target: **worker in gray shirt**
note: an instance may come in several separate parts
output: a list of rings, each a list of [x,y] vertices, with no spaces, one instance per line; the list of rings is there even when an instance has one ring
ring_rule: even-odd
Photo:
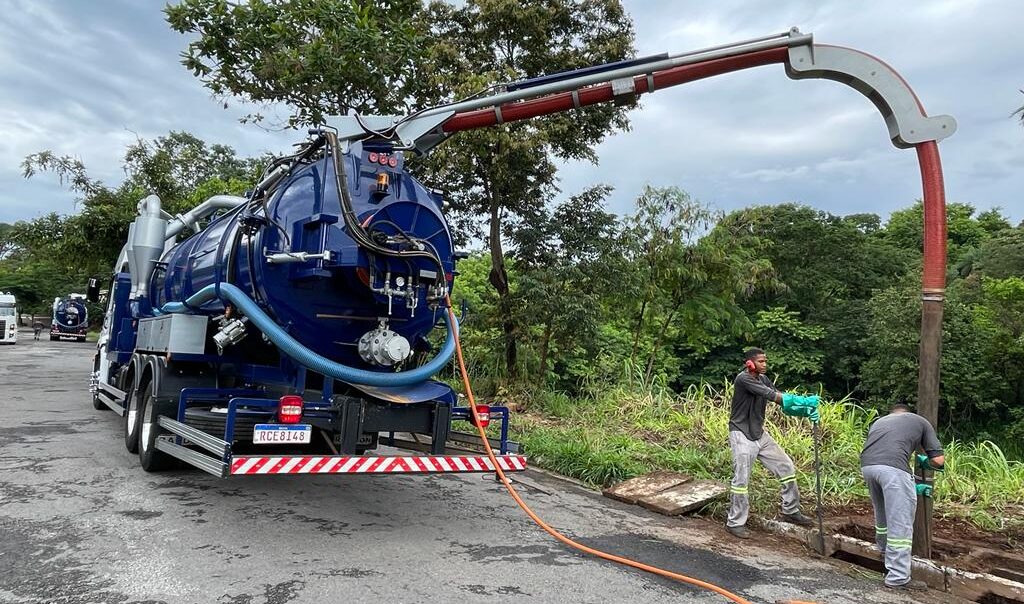
[[[745,525],[749,514],[748,485],[754,462],[759,460],[780,480],[783,510],[779,519],[808,527],[813,521],[800,512],[800,498],[794,462],[764,429],[766,408],[769,401],[783,404],[784,414],[810,418],[814,423],[818,421],[818,397],[779,393],[767,375],[767,356],[761,348],[751,348],[745,352],[745,368],[735,377],[729,425],[729,441],[733,465],[733,476],[730,487],[730,505],[726,526],[727,531],[738,538],[747,539],[752,535]]]
[[[875,421],[871,427],[859,461],[874,509],[876,542],[883,555],[886,569],[885,586],[893,589],[924,590],[928,588],[924,582],[911,579],[911,551],[918,490],[908,462],[912,453],[924,451],[924,455],[917,454],[917,462],[925,469],[941,471],[945,461],[942,447],[931,424],[924,418],[910,411],[908,405],[898,404],[892,407],[889,414]],[[921,494],[930,495],[925,489]]]

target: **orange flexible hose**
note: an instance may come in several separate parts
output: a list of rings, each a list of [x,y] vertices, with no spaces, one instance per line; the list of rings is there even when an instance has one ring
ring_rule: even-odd
[[[595,549],[579,543],[563,535],[540,519],[521,498],[499,465],[485,432],[479,421],[474,421],[487,454],[500,480],[521,509],[539,526],[553,537],[565,544],[588,554],[664,577],[686,583],[717,593],[734,602],[741,604],[752,604],[749,601],[719,586],[684,575]],[[462,380],[474,417],[477,417],[477,408],[464,361],[459,334],[455,333],[456,355]],[[450,299],[446,296],[447,309],[453,326],[457,325]]]

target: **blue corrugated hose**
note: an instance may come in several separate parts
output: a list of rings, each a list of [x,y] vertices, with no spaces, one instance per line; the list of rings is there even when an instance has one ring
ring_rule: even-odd
[[[447,338],[439,354],[426,364],[410,370],[394,373],[378,372],[355,368],[332,361],[308,349],[292,337],[239,288],[229,283],[210,284],[183,302],[169,302],[160,309],[165,313],[184,313],[218,297],[228,300],[259,329],[285,354],[306,367],[324,375],[347,382],[375,386],[407,386],[424,382],[442,369],[450,360],[455,350],[456,335],[458,328],[457,321],[446,312],[442,313],[447,326]]]

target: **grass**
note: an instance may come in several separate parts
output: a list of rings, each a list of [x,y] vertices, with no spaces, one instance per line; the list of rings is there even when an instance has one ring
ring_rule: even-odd
[[[718,389],[705,384],[678,395],[659,384],[649,385],[628,378],[616,386],[588,386],[586,395],[574,399],[560,393],[541,393],[531,396],[527,410],[513,415],[512,433],[523,443],[531,463],[583,481],[594,486],[604,486],[653,470],[666,469],[727,482],[731,475],[731,459],[727,441],[730,386]],[[1024,462],[1008,460],[999,447],[988,441],[973,443],[954,441],[946,445],[947,470],[936,479],[935,515],[967,520],[986,530],[1024,536]],[[867,502],[867,492],[859,471],[859,455],[870,423],[877,415],[847,399],[822,402],[821,453],[824,503],[829,507]],[[813,501],[814,485],[812,425],[806,420],[783,416],[776,405],[769,408],[767,430],[794,460],[805,501]],[[778,482],[759,464],[751,477],[751,508],[763,514],[774,514],[778,504]]]

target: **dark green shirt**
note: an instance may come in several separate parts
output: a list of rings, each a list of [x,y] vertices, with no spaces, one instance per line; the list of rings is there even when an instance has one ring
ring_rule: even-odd
[[[729,424],[729,431],[741,431],[748,440],[757,441],[763,436],[766,407],[769,400],[775,400],[777,392],[772,381],[764,375],[756,375],[744,370],[734,379],[734,391],[731,404],[731,412]]]
[[[910,412],[900,412],[887,415],[875,421],[870,428],[866,442],[860,457],[860,467],[872,465],[885,465],[911,473],[909,462],[911,454],[918,450],[922,450],[930,457],[943,454],[943,449],[932,426],[925,418]]]

